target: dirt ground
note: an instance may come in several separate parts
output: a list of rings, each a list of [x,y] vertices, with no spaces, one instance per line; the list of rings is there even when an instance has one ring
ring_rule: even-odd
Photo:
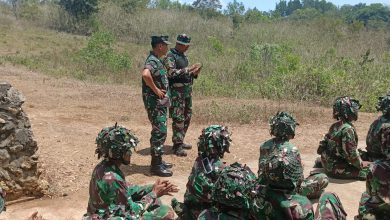
[[[26,102],[24,108],[30,118],[34,134],[39,146],[39,152],[41,165],[44,170],[43,178],[49,182],[50,186],[46,197],[31,201],[8,206],[6,212],[0,215],[0,219],[26,219],[29,214],[38,211],[47,219],[65,220],[80,219],[86,210],[88,198],[88,186],[91,172],[98,161],[94,154],[95,146],[95,137],[101,128],[112,125],[116,122],[133,130],[141,140],[140,144],[137,149],[137,153],[133,154],[131,166],[124,168],[127,180],[139,184],[153,183],[156,177],[150,176],[149,169],[150,158],[148,148],[151,128],[142,103],[140,88],[121,85],[102,85],[78,81],[71,79],[57,79],[41,74],[10,66],[1,66],[0,71],[0,81],[8,81],[26,96]],[[259,153],[259,144],[270,137],[267,123],[249,125],[227,124],[233,132],[233,145],[229,154],[225,158],[227,162],[239,161],[248,165],[256,172]],[[302,124],[298,128],[296,137],[293,141],[300,149],[305,165],[305,171],[307,175],[312,168],[318,143],[332,122],[330,109],[323,109],[324,115],[319,119],[313,119],[311,123]],[[365,189],[365,181],[344,181],[332,179],[327,190],[337,192],[348,214],[348,219],[352,219],[357,213],[358,203],[361,194]],[[187,178],[197,153],[196,148],[190,151],[188,156],[183,159],[172,154],[171,147],[167,145],[164,160],[174,163],[174,175],[169,179],[180,187],[180,191],[176,196],[179,200],[183,199]],[[359,147],[364,148],[366,133],[371,122],[376,118],[377,114],[362,113],[356,125],[360,140]],[[194,145],[201,131],[208,124],[193,123],[189,129],[186,141]],[[202,115],[194,114],[195,121],[202,121]],[[166,144],[171,145],[171,132],[169,132]],[[169,202],[170,197],[164,197],[162,201]],[[198,104],[195,97],[194,105]]]

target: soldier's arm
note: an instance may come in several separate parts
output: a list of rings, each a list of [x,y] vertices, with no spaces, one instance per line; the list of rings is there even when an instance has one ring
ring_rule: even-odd
[[[180,69],[179,70],[176,66],[176,62],[174,58],[175,57],[169,56],[168,55],[164,61],[164,64],[168,71],[168,78],[172,78],[179,77],[190,74],[190,69],[187,67]]]
[[[163,98],[165,95],[165,91],[159,89],[154,82],[153,78],[149,69],[145,68],[142,72],[142,77],[145,83],[148,87],[152,89],[152,90],[159,98]]]
[[[131,196],[134,201],[138,201],[142,199],[142,197],[143,197],[152,192],[153,186],[154,185],[150,184],[148,185],[143,186],[135,185],[128,185],[128,190],[131,195]]]
[[[355,135],[356,135],[353,129],[354,128],[347,128],[342,131],[342,147],[346,157],[345,159],[352,165],[357,168],[360,169],[362,168],[362,160],[358,151],[357,146],[357,139]]]

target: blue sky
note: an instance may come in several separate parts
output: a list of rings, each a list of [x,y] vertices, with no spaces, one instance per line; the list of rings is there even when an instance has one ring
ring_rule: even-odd
[[[239,2],[243,2],[245,6],[246,10],[248,8],[252,8],[256,7],[258,9],[262,11],[267,11],[272,10],[274,9],[276,4],[280,0],[238,0]],[[372,3],[381,3],[386,5],[390,5],[390,0],[328,0],[328,2],[331,2],[336,5],[339,6],[346,4],[354,5],[360,3],[365,3],[368,5]],[[183,3],[192,4],[193,1],[194,3],[194,0],[178,0]],[[220,0],[223,5],[225,6],[230,0]]]

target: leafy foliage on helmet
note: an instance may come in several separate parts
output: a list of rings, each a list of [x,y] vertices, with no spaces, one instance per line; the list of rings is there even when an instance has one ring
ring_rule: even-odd
[[[333,117],[338,120],[342,119],[347,120],[356,120],[358,112],[361,107],[361,105],[358,100],[347,96],[343,96],[345,97],[338,97],[335,101],[333,107]]]
[[[285,139],[289,137],[289,136],[294,137],[295,135],[295,129],[298,124],[295,119],[290,113],[286,112],[277,112],[270,120],[269,122],[271,130],[270,131],[271,135],[281,138]]]
[[[387,96],[383,96],[378,98],[378,102],[376,107],[377,111],[382,111],[385,116],[386,114],[390,113],[390,94],[385,95]]]
[[[256,180],[256,175],[245,165],[243,166],[237,162],[226,167],[222,170],[216,182],[212,192],[212,196],[213,200],[219,204],[224,206],[242,209],[249,209],[251,202],[251,194],[255,184]]]
[[[231,137],[230,139],[231,134],[228,130],[228,127],[223,126],[219,125],[212,125],[202,130],[202,134],[199,136],[198,141],[198,153],[199,155],[203,155],[209,157],[218,157],[223,158],[224,153],[226,152],[230,153],[229,149],[231,141]]]
[[[115,159],[122,159],[124,154],[127,152],[131,153],[131,149],[135,148],[139,142],[138,138],[129,130],[124,127],[115,124],[115,126],[103,128],[99,133],[96,139],[97,148],[95,152],[100,160],[100,157]]]
[[[266,165],[263,170],[265,179],[267,184],[272,188],[294,190],[302,182],[303,178],[303,169],[301,159],[297,151],[293,151],[286,149],[278,150],[276,149],[273,153],[269,155],[266,161]]]

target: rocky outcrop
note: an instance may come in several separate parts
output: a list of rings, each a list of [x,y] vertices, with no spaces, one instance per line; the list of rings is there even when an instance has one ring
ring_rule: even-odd
[[[8,83],[4,82],[0,82],[0,186],[7,194],[6,200],[12,200],[24,196],[40,196],[42,192],[39,182],[38,161],[38,156],[36,152],[38,148],[36,141],[34,141],[30,122],[22,107],[25,100],[24,96]]]

